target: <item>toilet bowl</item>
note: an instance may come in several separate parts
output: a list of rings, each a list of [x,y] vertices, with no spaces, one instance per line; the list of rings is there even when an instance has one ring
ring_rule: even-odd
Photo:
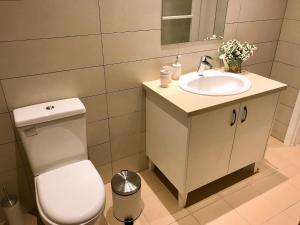
[[[27,155],[31,169],[34,175],[36,202],[41,219],[45,225],[89,225],[94,224],[103,212],[105,204],[105,189],[101,177],[91,161],[88,161],[86,137],[86,128],[85,107],[78,98],[72,98],[39,104],[31,106],[20,108],[13,111],[15,122]]]

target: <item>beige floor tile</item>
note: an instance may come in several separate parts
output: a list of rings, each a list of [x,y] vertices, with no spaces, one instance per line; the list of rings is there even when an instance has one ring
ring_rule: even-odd
[[[220,200],[201,209],[197,211],[192,214],[200,223],[201,225],[208,224],[214,221],[228,213],[232,210],[233,210],[223,199]]]
[[[198,211],[198,210],[207,206],[215,202],[216,202],[222,198],[217,194],[213,194],[215,195],[212,195],[194,204],[189,206],[186,208],[190,213]]]
[[[277,169],[282,169],[287,167],[291,164],[289,160],[288,159],[284,157],[285,152],[280,148],[269,148],[267,152],[266,151],[265,159],[272,165]]]
[[[189,216],[183,218],[169,225],[200,225],[200,224],[193,216],[189,215]]]
[[[266,198],[262,196],[259,196],[255,198],[234,209],[238,212],[239,216],[240,215],[249,223],[252,225],[257,225],[261,224],[265,222],[279,213],[278,206],[273,204],[266,199]]]
[[[143,170],[145,171],[141,171],[139,174],[141,178],[142,185],[141,192],[142,190],[142,195],[143,197],[153,193],[161,190],[166,189],[165,185],[163,184],[155,174],[153,171],[147,170]]]
[[[225,197],[224,198],[224,199],[231,207],[236,208],[244,204],[245,204],[260,195],[261,194],[252,187],[253,186],[248,186],[232,194]]]
[[[236,192],[248,186],[249,184],[246,180],[242,180],[244,181],[241,181],[223,190],[218,193],[220,196],[224,197]]]
[[[283,213],[280,214],[272,218],[262,225],[296,225],[298,224],[294,223],[293,219],[290,218],[287,214]]]
[[[300,175],[298,175],[288,180],[289,183],[295,187],[300,190]]]
[[[222,215],[214,220],[208,223],[205,224],[207,225],[248,225],[248,224],[245,219],[244,219],[235,211],[233,210],[229,212],[223,215]]]
[[[279,148],[282,147],[286,147],[286,145],[282,143],[282,142],[275,138],[271,136],[269,139],[268,144],[268,148],[277,148],[275,147]]]
[[[285,212],[295,223],[293,224],[298,224],[295,222],[300,222],[300,202],[298,202],[298,203],[292,206],[285,211]]]
[[[284,182],[287,181],[287,178],[284,176],[278,173],[274,173],[270,175],[265,177],[258,181],[251,184],[256,190],[262,193],[266,192],[274,188]]]
[[[187,210],[182,208],[178,206],[177,199],[166,189],[161,191],[160,191],[150,195],[145,196],[143,199],[145,204],[144,213],[145,216],[148,222],[152,225],[164,225],[169,224],[186,216],[189,214]]]
[[[287,167],[282,169],[279,169],[278,172],[279,173],[284,176],[288,178],[290,178],[294,177],[298,175],[300,175],[300,167],[293,165],[291,165]]]
[[[300,201],[300,191],[295,188],[287,182],[285,182],[264,193],[260,196],[264,196],[267,199],[281,211],[285,210],[286,209],[294,204],[299,201]]]

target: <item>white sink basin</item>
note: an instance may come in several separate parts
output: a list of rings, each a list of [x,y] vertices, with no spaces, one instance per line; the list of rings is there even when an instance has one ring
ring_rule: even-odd
[[[178,82],[179,87],[186,91],[202,95],[221,96],[232,95],[239,94],[246,91],[250,89],[251,83],[247,78],[241,75],[213,70],[207,70],[209,71],[204,71],[203,76],[199,76],[196,72],[190,73],[182,76]]]

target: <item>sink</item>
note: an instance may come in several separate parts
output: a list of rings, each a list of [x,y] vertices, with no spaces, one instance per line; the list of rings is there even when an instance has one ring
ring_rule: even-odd
[[[179,87],[186,91],[201,95],[220,96],[233,95],[242,93],[250,89],[251,83],[245,76],[232,73],[213,70],[204,71],[203,76],[199,76],[196,71],[182,76],[178,82]]]

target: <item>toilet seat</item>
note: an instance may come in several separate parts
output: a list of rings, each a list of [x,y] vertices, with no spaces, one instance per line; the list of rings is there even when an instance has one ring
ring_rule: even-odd
[[[105,194],[104,185],[102,180],[92,163],[88,160],[77,162],[58,168],[40,175],[35,178],[36,194],[38,207],[41,215],[50,224],[84,224],[92,220],[102,213],[105,203]]]

